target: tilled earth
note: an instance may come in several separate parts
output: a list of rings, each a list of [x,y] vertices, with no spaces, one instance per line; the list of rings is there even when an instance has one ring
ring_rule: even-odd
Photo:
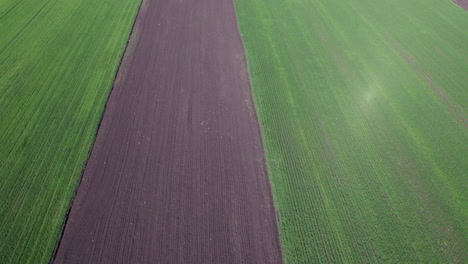
[[[468,10],[468,0],[453,0],[454,2],[466,10]]]
[[[55,263],[281,263],[282,259],[276,215],[268,179],[259,125],[253,104],[249,79],[242,42],[238,29],[232,0],[146,0],[140,10],[125,57],[122,63],[102,120],[94,146],[66,224],[65,229],[54,259]]]

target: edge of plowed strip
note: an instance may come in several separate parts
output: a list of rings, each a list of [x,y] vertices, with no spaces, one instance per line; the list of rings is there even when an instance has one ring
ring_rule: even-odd
[[[71,200],[70,201],[68,209],[61,227],[60,236],[57,242],[53,252],[49,263],[53,263],[56,258],[58,250],[62,241],[63,235],[69,219],[70,213],[75,201],[77,194],[79,188],[82,182],[85,169],[88,163],[93,149],[96,142],[96,139],[102,123],[104,113],[108,105],[109,99],[117,83],[121,81],[122,76],[125,76],[128,68],[124,67],[127,63],[131,56],[139,39],[140,30],[139,30],[146,14],[146,10],[149,0],[141,0],[140,4],[136,13],[132,27],[130,31],[128,39],[120,60],[119,64],[115,73],[113,82],[110,90],[107,96],[106,101],[104,105],[99,122],[96,128],[93,142],[88,152],[88,157],[83,165],[80,177],[75,189]]]
[[[453,0],[454,3],[466,11],[468,11],[468,0]]]
[[[264,137],[261,123],[258,117],[257,105],[253,93],[253,85],[251,79],[249,63],[242,33],[240,29],[239,21],[235,1],[237,0],[232,0],[236,22],[237,29],[242,45],[243,55],[247,68],[246,72],[248,80],[250,87],[250,92],[249,96],[253,106],[254,114],[254,118],[257,124],[257,129],[260,134],[261,144],[263,155],[262,159],[267,178],[266,179],[268,182],[268,192],[272,202],[275,215],[276,230],[278,239],[279,251],[281,259],[284,264],[283,250],[281,238],[280,225],[280,216],[276,206],[276,204],[271,185],[270,173],[270,169],[267,161],[266,152],[264,141]]]

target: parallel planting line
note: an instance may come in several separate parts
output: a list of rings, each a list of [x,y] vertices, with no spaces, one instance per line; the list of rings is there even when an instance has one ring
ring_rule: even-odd
[[[468,169],[466,143],[468,139],[465,122],[468,110],[466,63],[468,39],[466,12],[449,1],[426,0],[406,1],[337,0],[255,1],[235,0],[250,69],[255,100],[262,125],[269,169],[275,201],[280,215],[280,227],[285,259],[287,263],[463,263],[468,261],[466,251],[468,244],[466,179]]]
[[[105,102],[109,92],[138,7],[139,1],[30,1],[6,1],[0,3],[0,145],[0,173],[2,180],[0,187],[0,263],[49,263],[59,237],[63,222],[92,144]]]

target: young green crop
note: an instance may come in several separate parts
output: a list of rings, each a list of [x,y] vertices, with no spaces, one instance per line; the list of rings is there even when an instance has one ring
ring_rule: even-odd
[[[60,235],[61,228],[92,144],[100,118],[139,6],[140,1],[126,1],[107,0],[103,1],[81,0],[38,1],[30,0],[0,1],[0,223],[0,263],[45,263],[49,262]]]
[[[449,0],[381,0],[325,0],[259,1],[235,0],[236,8],[247,54],[256,104],[262,126],[271,181],[276,205],[280,215],[280,224],[285,260],[289,263],[467,263],[468,229],[467,221],[468,205],[466,184],[468,165],[466,144],[468,140],[467,90],[468,44],[468,14]]]

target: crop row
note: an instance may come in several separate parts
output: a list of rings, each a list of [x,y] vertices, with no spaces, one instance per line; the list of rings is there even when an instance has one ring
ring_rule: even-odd
[[[305,0],[291,1],[252,1],[236,0],[236,8],[247,54],[256,104],[263,131],[269,171],[276,205],[280,216],[280,226],[285,258],[288,263],[363,263],[466,262],[467,233],[466,220],[466,191],[463,187],[468,167],[465,148],[467,111],[466,74],[468,32],[463,27],[468,21],[463,10],[449,1],[380,1],[362,0],[340,1]]]
[[[101,115],[138,9],[139,1],[98,1],[84,0],[36,1],[32,0],[16,1],[9,0],[0,2],[0,170],[0,263],[45,263],[49,261],[57,244],[64,221],[93,141]]]

